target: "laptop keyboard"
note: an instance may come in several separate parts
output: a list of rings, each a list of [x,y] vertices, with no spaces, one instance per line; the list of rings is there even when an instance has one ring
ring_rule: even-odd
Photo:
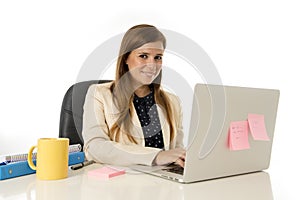
[[[165,171],[174,173],[178,174],[183,175],[184,168],[178,165],[172,164],[171,164],[167,166],[169,167],[164,169],[163,170]]]

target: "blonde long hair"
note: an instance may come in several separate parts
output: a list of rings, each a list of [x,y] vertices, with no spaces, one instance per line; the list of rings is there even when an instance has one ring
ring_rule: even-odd
[[[136,135],[134,132],[132,121],[133,110],[132,102],[135,89],[132,84],[130,73],[127,73],[129,70],[126,60],[131,52],[136,49],[147,43],[161,41],[165,50],[166,46],[166,40],[164,36],[155,26],[144,24],[134,26],[127,31],[124,36],[121,43],[119,54],[117,62],[115,80],[111,86],[111,91],[113,94],[113,99],[112,101],[118,110],[119,114],[119,117],[115,123],[110,129],[109,134],[110,139],[117,142],[120,140],[120,136],[126,135],[131,142],[137,144]],[[154,86],[154,96],[156,104],[161,105],[164,114],[170,127],[170,140],[172,141],[174,138],[174,133],[175,129],[174,126],[173,113],[170,101],[165,92],[161,88],[161,84],[162,70],[152,83]]]

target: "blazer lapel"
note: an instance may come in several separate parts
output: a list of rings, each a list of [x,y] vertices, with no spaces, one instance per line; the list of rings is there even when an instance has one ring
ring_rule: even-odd
[[[156,106],[157,104],[157,109],[160,121],[162,131],[164,143],[164,146],[165,150],[169,150],[170,148],[170,130],[169,125],[166,118],[165,117],[163,110],[163,108],[161,108],[157,103]]]
[[[142,128],[136,111],[133,103],[131,103],[132,112],[131,112],[133,127],[134,136],[135,138],[138,143],[139,144],[143,144],[141,145],[145,146],[144,136]]]

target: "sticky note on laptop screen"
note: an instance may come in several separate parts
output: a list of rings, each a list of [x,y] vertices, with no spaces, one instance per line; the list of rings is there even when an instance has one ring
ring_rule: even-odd
[[[249,149],[250,147],[248,140],[248,122],[246,121],[235,121],[230,123],[229,133],[228,140],[229,149],[232,150],[238,150]]]
[[[250,130],[251,133],[254,140],[261,140],[268,141],[270,140],[267,133],[265,125],[264,115],[258,114],[248,114],[248,119]]]

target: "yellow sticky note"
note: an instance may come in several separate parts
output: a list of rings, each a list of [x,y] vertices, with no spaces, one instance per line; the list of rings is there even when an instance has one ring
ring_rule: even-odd
[[[256,114],[248,114],[248,120],[251,134],[252,134],[254,140],[261,140],[268,141],[270,140],[267,133],[265,125],[264,115]]]
[[[246,121],[236,121],[230,123],[229,134],[228,141],[229,149],[232,150],[238,150],[249,149],[250,147],[248,140],[248,122]]]

